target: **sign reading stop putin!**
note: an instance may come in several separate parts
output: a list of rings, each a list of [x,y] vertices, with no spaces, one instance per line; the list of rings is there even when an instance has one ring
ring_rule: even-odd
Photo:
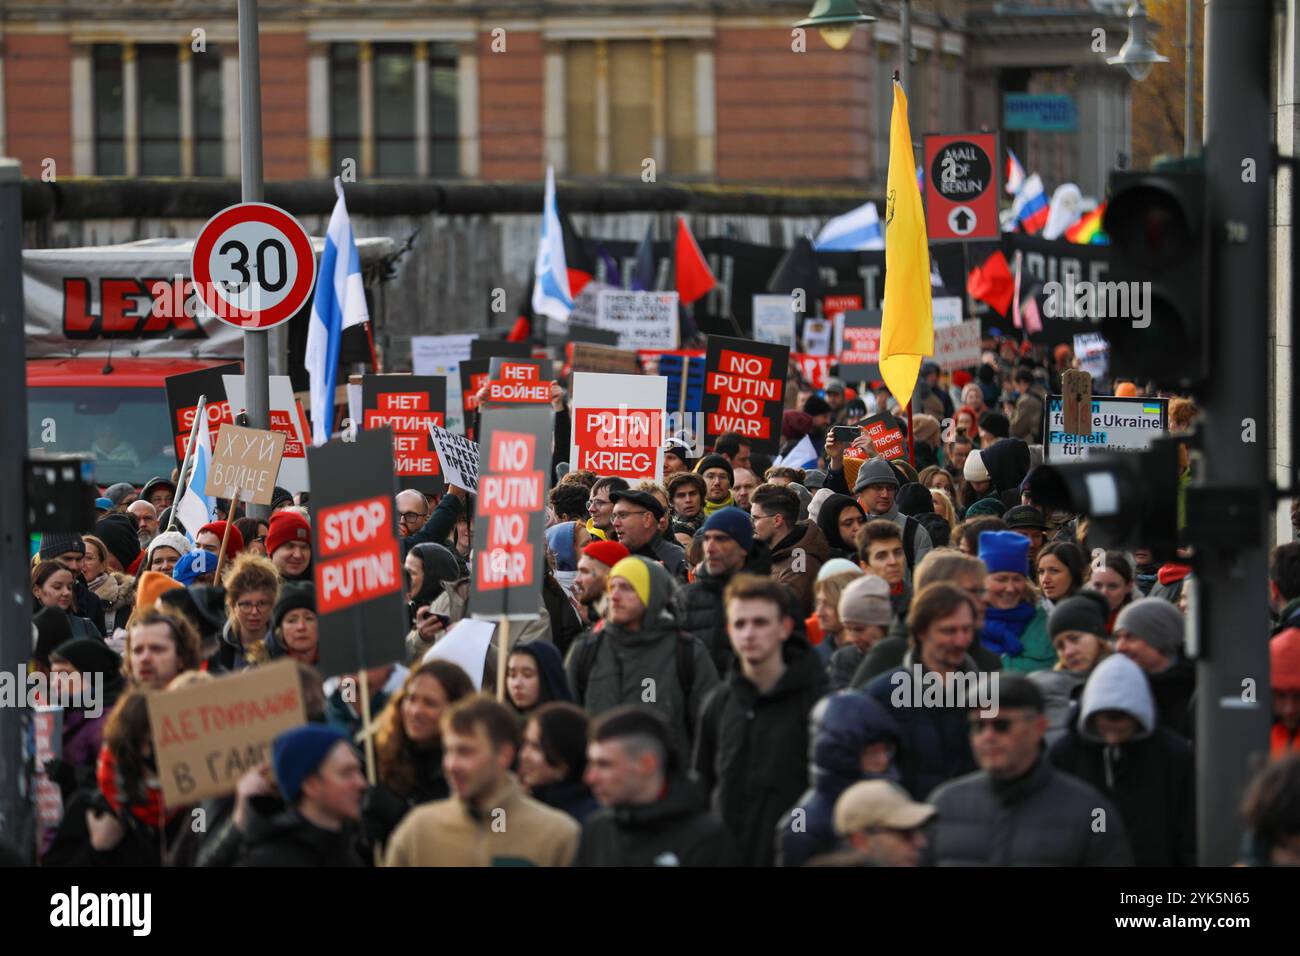
[[[1001,235],[998,213],[998,149],[996,132],[925,135],[925,203],[927,236],[930,243],[998,239]]]
[[[545,554],[546,477],[550,470],[553,415],[548,406],[487,406],[482,410],[479,483],[474,526],[472,585],[468,611],[474,618],[530,620],[539,617]]]
[[[569,461],[576,470],[588,470],[603,476],[620,477],[630,482],[662,480],[662,457],[665,407],[667,398],[667,378],[660,376],[609,374],[575,372],[573,378],[572,425]]]
[[[405,658],[404,634],[408,628],[403,591],[402,564],[394,504],[397,487],[393,463],[393,433],[386,428],[358,432],[354,441],[335,440],[307,452],[312,485],[314,578],[319,626],[320,670],[324,678],[390,663]]]
[[[309,301],[316,277],[316,263],[310,237],[294,217],[281,208],[266,203],[246,202],[227,207],[212,217],[198,234],[191,257],[191,275],[203,302],[218,320],[245,330],[266,330],[286,322]]]
[[[707,344],[704,401],[706,443],[711,447],[719,435],[733,431],[749,437],[755,452],[775,455],[780,451],[784,392],[790,350],[785,346],[710,335]]]

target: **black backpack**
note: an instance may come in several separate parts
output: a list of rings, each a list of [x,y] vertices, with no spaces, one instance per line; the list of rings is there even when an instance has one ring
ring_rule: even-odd
[[[578,656],[576,670],[577,685],[574,689],[579,704],[585,707],[585,699],[590,676],[598,651],[601,634],[597,632],[588,636],[576,650]],[[692,692],[695,674],[694,655],[694,639],[680,634],[675,641],[674,647],[677,677],[685,698],[688,702]]]

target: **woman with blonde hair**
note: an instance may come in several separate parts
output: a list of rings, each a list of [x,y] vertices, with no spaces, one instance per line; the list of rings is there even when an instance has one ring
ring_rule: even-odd
[[[1105,636],[1105,617],[1108,610],[1105,598],[1095,591],[1081,590],[1057,604],[1049,616],[1048,629],[1058,660],[1053,669],[1030,672],[1029,679],[1038,685],[1045,699],[1048,727],[1045,740],[1048,747],[1068,732],[1067,724],[1072,705],[1080,696],[1089,676],[1098,663],[1113,651]]]
[[[941,516],[948,524],[951,530],[957,525],[955,505],[948,492],[940,488],[934,487],[930,491],[934,506],[935,513]]]
[[[809,637],[814,645],[814,651],[821,660],[824,667],[829,668],[832,655],[841,645],[842,624],[838,615],[838,605],[844,588],[865,573],[845,559],[834,559],[823,567],[814,585],[814,614],[805,622]]]
[[[273,609],[279,596],[280,577],[275,565],[265,558],[246,552],[238,555],[223,576],[228,614],[228,619],[222,631],[220,646],[214,661],[220,669],[232,671],[263,662],[268,658],[266,639],[271,630]]]

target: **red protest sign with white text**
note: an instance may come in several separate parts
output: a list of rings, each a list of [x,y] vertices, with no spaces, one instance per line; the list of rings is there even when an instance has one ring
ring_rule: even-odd
[[[368,429],[387,427],[393,431],[395,470],[401,486],[429,494],[439,494],[445,489],[436,452],[430,445],[430,425],[444,427],[446,416],[446,378],[442,376],[380,375],[362,377],[363,428]]]
[[[576,470],[589,470],[603,476],[616,476],[631,482],[643,480],[661,481],[665,406],[667,398],[667,378],[660,376],[611,374],[577,372],[573,380],[573,423],[569,461]]]
[[[790,354],[787,346],[709,335],[706,352],[706,369],[703,404],[706,444],[711,446],[718,436],[726,432],[735,431],[750,438],[753,451],[765,454],[776,454],[780,451],[784,390]]]

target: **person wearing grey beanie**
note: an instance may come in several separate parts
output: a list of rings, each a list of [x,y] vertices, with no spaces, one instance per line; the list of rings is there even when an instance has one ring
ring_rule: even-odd
[[[829,670],[831,691],[848,688],[854,674],[872,647],[886,636],[893,619],[890,585],[882,578],[872,573],[851,582],[842,590],[837,610],[841,625],[841,646],[832,654]]]
[[[877,518],[887,519],[898,525],[901,531],[908,573],[933,549],[933,543],[929,533],[921,523],[900,511],[896,498],[900,485],[898,477],[890,463],[881,457],[862,462],[853,491],[868,521]]]
[[[1195,689],[1195,674],[1192,664],[1183,657],[1185,621],[1182,613],[1172,604],[1160,598],[1147,597],[1130,603],[1121,610],[1114,627],[1115,650],[1133,660],[1146,674],[1156,701],[1159,724],[1185,737],[1189,737],[1193,724],[1189,708]]]
[[[1088,677],[1097,664],[1113,651],[1105,637],[1107,607],[1104,597],[1094,591],[1082,591],[1056,605],[1049,618],[1048,631],[1059,660],[1053,669],[1031,672],[1029,677],[1043,693],[1048,724],[1045,740],[1049,748],[1068,732],[1068,722],[1073,704],[1079,699]]]

